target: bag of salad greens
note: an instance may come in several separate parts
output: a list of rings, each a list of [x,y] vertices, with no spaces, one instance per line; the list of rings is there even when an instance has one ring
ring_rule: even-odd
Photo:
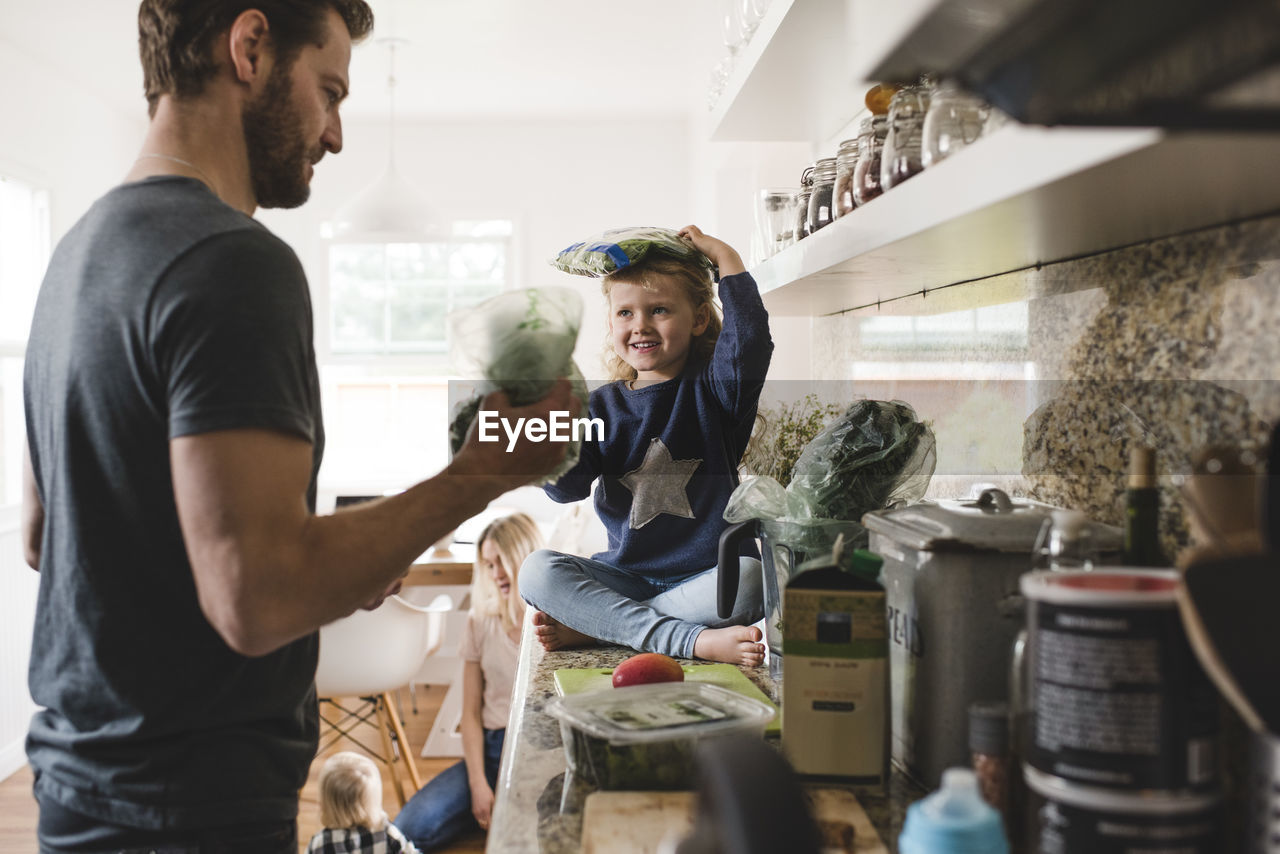
[[[929,426],[918,419],[912,406],[900,401],[859,400],[807,444],[794,467],[788,490],[790,509],[801,508],[812,518],[860,521],[864,513],[916,502],[924,495],[936,466],[935,437]]]
[[[496,390],[504,390],[513,406],[524,406],[545,398],[557,378],[568,377],[574,394],[584,407],[588,397],[585,380],[572,358],[581,321],[582,301],[576,290],[555,287],[509,291],[450,317],[452,355],[456,370],[477,382],[474,394],[455,407],[450,426],[450,451],[456,454],[462,446],[484,396]],[[578,462],[581,440],[569,441],[563,463],[536,484],[552,483]],[[569,417],[578,417],[584,413],[575,411]]]
[[[715,267],[708,257],[694,247],[692,241],[680,236],[676,230],[657,227],[630,227],[608,230],[585,241],[572,244],[550,259],[551,265],[566,273],[599,278],[631,265],[652,254],[666,255],[681,258],[692,258],[714,273]]]

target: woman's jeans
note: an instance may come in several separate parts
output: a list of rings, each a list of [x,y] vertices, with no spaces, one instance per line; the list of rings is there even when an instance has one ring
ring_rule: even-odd
[[[757,558],[740,557],[740,581],[732,615],[722,620],[717,613],[717,569],[700,570],[682,579],[656,579],[627,572],[595,560],[543,549],[534,552],[524,561],[518,577],[519,592],[528,603],[566,626],[598,640],[623,645],[640,651],[657,652],[675,657],[692,658],[697,635],[704,629],[734,625],[749,625],[763,618],[761,564]]]
[[[436,776],[413,796],[392,822],[423,852],[440,847],[479,826],[472,813],[470,787],[465,761],[460,761]],[[491,788],[496,786],[505,729],[484,730],[484,774]]]

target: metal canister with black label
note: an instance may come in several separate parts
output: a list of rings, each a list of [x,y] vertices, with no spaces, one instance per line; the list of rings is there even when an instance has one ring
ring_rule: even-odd
[[[1110,568],[1092,572],[1033,572],[1022,577],[1021,588],[1027,601],[1029,678],[1027,702],[1029,717],[1024,756],[1028,765],[1045,774],[1076,784],[1122,790],[1153,790],[1167,793],[1208,791],[1217,784],[1218,695],[1190,648],[1173,598],[1179,581],[1175,572]]]

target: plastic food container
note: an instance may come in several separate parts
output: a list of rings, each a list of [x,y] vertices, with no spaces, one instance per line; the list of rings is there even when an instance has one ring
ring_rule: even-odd
[[[682,682],[640,685],[550,699],[544,711],[560,721],[568,770],[581,780],[602,789],[655,790],[692,788],[695,783],[695,751],[699,740],[732,735],[752,734],[760,736],[776,711],[767,704],[711,684]]]

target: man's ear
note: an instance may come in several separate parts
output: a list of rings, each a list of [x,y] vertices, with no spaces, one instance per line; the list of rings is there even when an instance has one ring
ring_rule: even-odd
[[[249,84],[265,72],[264,62],[267,58],[269,24],[262,12],[256,9],[250,9],[241,13],[232,24],[227,37],[233,71],[238,82]]]
[[[704,303],[695,312],[695,322],[692,329],[692,334],[695,336],[701,335],[707,328],[710,321],[711,313],[711,305]]]

